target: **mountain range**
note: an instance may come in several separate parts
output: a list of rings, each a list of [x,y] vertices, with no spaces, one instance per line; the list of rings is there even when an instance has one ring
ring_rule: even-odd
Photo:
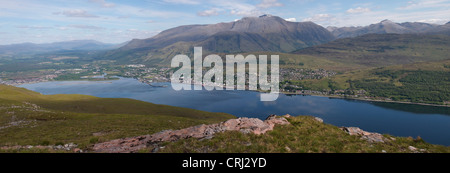
[[[239,20],[233,22],[204,25],[191,25],[181,26],[166,30],[153,37],[145,39],[135,39],[119,49],[111,50],[102,57],[109,59],[114,59],[120,62],[126,62],[141,63],[151,65],[165,65],[170,64],[170,58],[178,54],[183,54],[192,55],[194,46],[202,46],[204,54],[215,53],[271,52],[289,53],[302,49],[331,42],[337,39],[360,36],[368,34],[395,34],[450,35],[450,22],[444,25],[415,22],[396,23],[389,20],[384,20],[378,23],[367,26],[353,27],[329,27],[325,28],[312,22],[290,22],[276,16],[268,15],[263,15],[258,17],[245,17]],[[413,37],[413,39],[419,39],[422,37]]]
[[[372,67],[381,67],[402,64],[408,64],[417,62],[432,61],[439,61],[448,59],[448,55],[450,54],[450,36],[444,35],[407,34],[368,34],[360,36],[338,39],[325,44],[310,47],[291,52],[294,54],[298,54],[304,56],[311,56],[315,58],[322,58],[333,61],[355,66]]]
[[[376,46],[383,48],[392,47],[384,40],[397,39],[398,43],[405,39],[411,42],[418,42],[422,39],[429,40],[444,39],[447,44],[447,38],[427,37],[433,35],[445,35],[450,36],[450,22],[442,25],[414,22],[396,23],[389,20],[384,20],[378,23],[366,26],[352,27],[329,27],[325,28],[312,22],[291,22],[279,17],[266,14],[258,17],[247,17],[231,22],[202,25],[188,25],[180,26],[166,30],[152,37],[144,39],[136,39],[120,44],[107,44],[92,40],[83,40],[42,44],[26,43],[0,46],[0,55],[30,54],[64,51],[103,50],[93,57],[101,59],[114,60],[118,63],[138,63],[153,66],[165,66],[169,65],[172,57],[179,54],[185,54],[191,57],[193,53],[193,47],[202,46],[204,54],[217,53],[228,53],[269,52],[307,54],[318,54],[310,51],[322,51],[331,47],[350,50],[356,47],[346,47],[338,44],[347,44],[352,45],[351,41],[360,42],[365,45],[367,40],[372,40],[378,36],[366,36],[372,34],[381,34],[382,40],[378,40]],[[406,37],[385,34],[410,34]],[[341,40],[341,39],[359,37],[355,40]],[[313,47],[302,52],[301,49]],[[336,57],[330,54],[326,56]]]
[[[341,38],[354,37],[367,34],[439,34],[450,35],[450,22],[444,25],[431,24],[418,22],[412,22],[396,23],[386,19],[378,23],[366,26],[350,27],[326,27],[336,38]]]
[[[7,55],[28,54],[45,53],[49,52],[64,51],[75,51],[98,50],[105,50],[118,48],[125,45],[127,42],[120,44],[113,44],[103,43],[98,41],[92,40],[75,40],[71,41],[59,42],[39,44],[31,43],[26,43],[6,45],[0,45],[0,55]]]

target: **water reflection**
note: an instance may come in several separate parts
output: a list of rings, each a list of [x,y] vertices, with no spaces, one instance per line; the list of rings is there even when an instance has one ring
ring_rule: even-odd
[[[421,105],[409,104],[393,103],[373,102],[371,103],[374,104],[374,105],[389,109],[404,111],[420,114],[439,114],[450,115],[450,108],[446,107],[434,106],[429,106]]]

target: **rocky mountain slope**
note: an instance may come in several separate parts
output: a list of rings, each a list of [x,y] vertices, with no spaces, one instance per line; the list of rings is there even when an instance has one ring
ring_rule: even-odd
[[[119,60],[127,60],[149,64],[159,63],[168,64],[170,58],[179,53],[188,54],[192,54],[192,50],[194,46],[202,46],[205,53],[235,53],[261,51],[286,52],[290,52],[299,49],[328,42],[334,40],[334,36],[326,29],[318,25],[311,22],[289,22],[277,16],[264,15],[257,17],[246,17],[240,20],[234,22],[213,24],[209,25],[192,25],[182,26],[166,30],[151,38],[145,39],[134,39],[126,45],[116,50],[108,52],[105,57],[111,57]]]

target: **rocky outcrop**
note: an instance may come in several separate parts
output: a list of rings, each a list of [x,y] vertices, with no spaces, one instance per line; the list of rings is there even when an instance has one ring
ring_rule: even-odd
[[[382,135],[378,133],[374,133],[365,131],[357,127],[342,127],[341,129],[351,135],[360,136],[362,137],[360,138],[368,141],[371,142],[381,142],[383,143],[388,141],[390,140],[386,138]]]
[[[279,117],[275,115],[270,115],[265,121],[255,118],[245,118],[231,119],[220,123],[208,125],[200,125],[179,130],[167,130],[151,135],[147,135],[129,138],[119,139],[97,144],[93,148],[93,152],[110,153],[123,153],[136,152],[156,144],[163,142],[171,142],[183,139],[193,138],[202,139],[210,139],[217,133],[229,131],[239,131],[243,133],[252,133],[258,135],[263,134],[274,129],[274,125],[286,125],[290,123],[283,117]]]

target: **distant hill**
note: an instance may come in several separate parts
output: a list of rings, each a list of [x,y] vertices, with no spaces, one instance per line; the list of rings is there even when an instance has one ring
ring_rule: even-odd
[[[193,46],[202,46],[205,53],[236,53],[260,51],[289,52],[299,49],[328,42],[335,39],[333,35],[326,29],[312,22],[289,22],[277,16],[264,15],[257,17],[246,17],[240,20],[234,22],[205,25],[193,25],[181,26],[166,30],[151,38],[145,39],[135,39],[126,45],[116,50],[111,51],[104,57],[128,61],[150,64],[157,63],[168,64],[168,58],[180,53],[187,54],[192,53]]]
[[[303,49],[293,52],[293,53],[306,56],[311,56],[323,58],[329,60],[347,64],[362,65],[368,67],[377,67],[401,64],[407,64],[416,62],[435,61],[449,59],[450,49],[450,36],[440,35],[396,34],[369,34],[352,38],[346,38],[340,39],[324,44]]]
[[[425,34],[444,34],[449,35],[450,31],[449,23],[445,25],[427,24],[429,23],[414,22],[396,23],[389,20],[384,20],[378,23],[366,26],[352,27],[326,27],[335,37],[340,38],[354,37],[367,34],[416,34],[420,33]]]
[[[41,44],[27,43],[16,44],[6,45],[0,45],[0,55],[6,55],[27,54],[45,53],[49,52],[64,51],[97,50],[104,50],[118,48],[118,45],[114,44],[103,43],[98,41],[92,40],[76,40],[72,41],[58,42]]]

